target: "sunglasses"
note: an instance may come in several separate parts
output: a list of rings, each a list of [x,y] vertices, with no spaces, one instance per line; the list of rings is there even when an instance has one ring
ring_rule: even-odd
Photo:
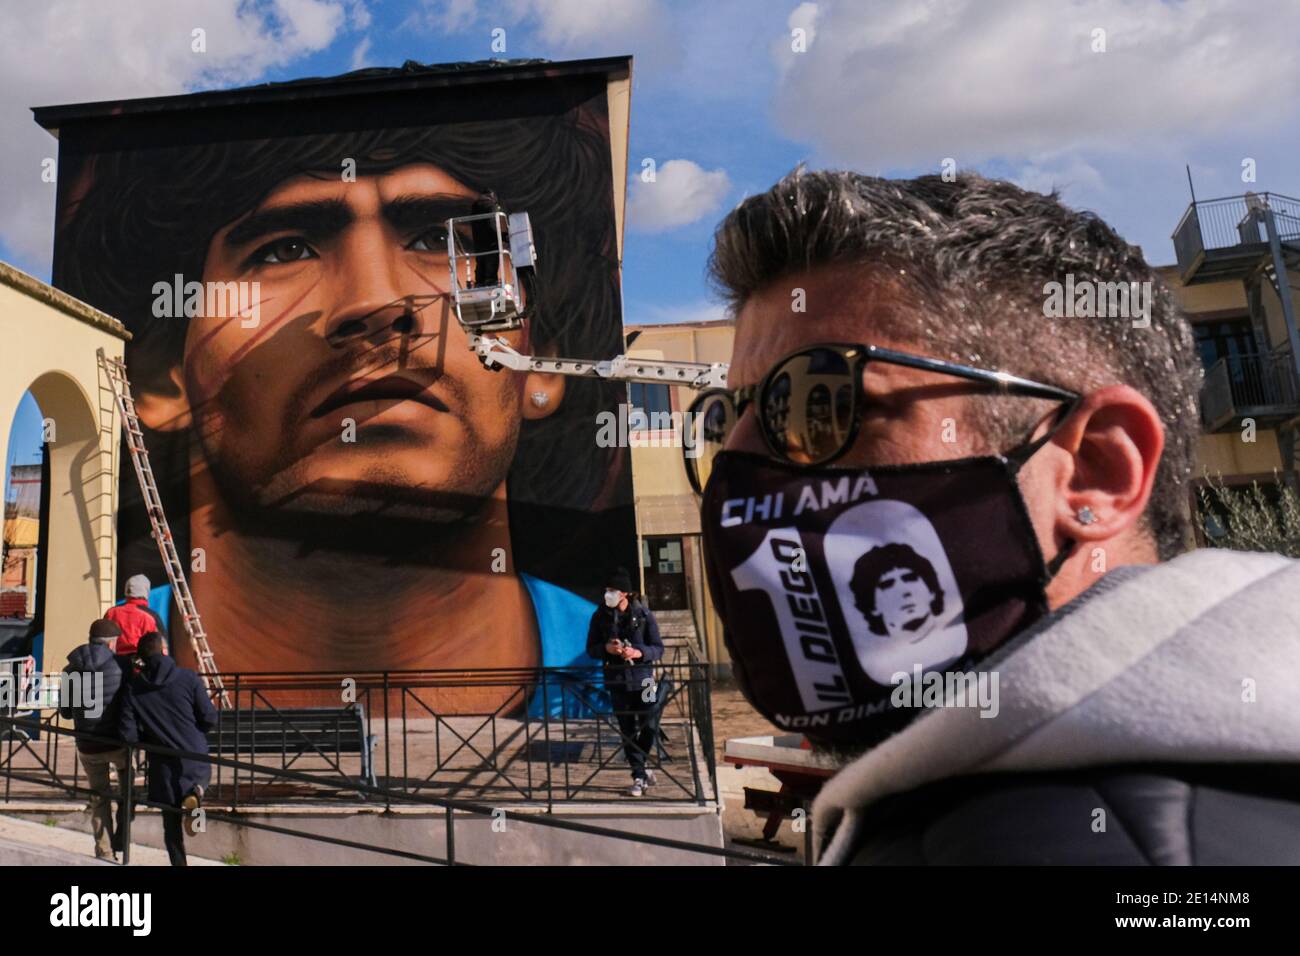
[[[832,462],[844,454],[855,442],[862,414],[868,403],[863,385],[863,373],[868,363],[876,362],[938,372],[985,385],[995,394],[1055,400],[1069,403],[1056,420],[1063,420],[1083,396],[1073,391],[998,372],[864,344],[824,344],[797,350],[779,361],[757,385],[736,389],[715,389],[704,392],[691,404],[687,418],[693,440],[684,444],[684,458],[689,480],[697,494],[702,494],[717,454],[722,450],[748,404],[756,403],[759,428],[772,457],[794,465],[813,466]]]

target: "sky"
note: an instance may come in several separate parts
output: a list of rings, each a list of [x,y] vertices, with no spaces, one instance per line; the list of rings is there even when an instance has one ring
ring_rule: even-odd
[[[1041,191],[1058,190],[1067,205],[1094,210],[1158,265],[1174,260],[1170,234],[1188,204],[1188,166],[1200,200],[1261,190],[1300,196],[1300,52],[1300,0],[888,0],[714,0],[708,3],[641,0],[0,0],[0,258],[48,281],[55,187],[41,178],[42,160],[57,156],[57,143],[31,120],[31,106],[179,93],[346,72],[361,67],[494,58],[633,55],[628,215],[624,262],[624,318],[629,324],[723,318],[704,276],[712,231],[723,215],[745,196],[765,190],[799,163],[898,178],[942,171],[945,161]],[[30,461],[39,441],[39,419],[29,401],[16,420],[17,461]],[[195,29],[204,30],[206,50],[192,50]],[[505,52],[492,50],[495,31],[504,31]],[[654,182],[641,176],[648,159],[654,161]]]

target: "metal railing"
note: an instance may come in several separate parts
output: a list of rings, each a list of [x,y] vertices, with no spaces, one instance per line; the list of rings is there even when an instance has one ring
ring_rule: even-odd
[[[284,770],[308,773],[314,784],[306,788],[216,764],[213,798],[234,809],[255,805],[355,797],[354,782],[378,782],[384,794],[431,794],[443,797],[554,805],[621,800],[632,782],[625,751],[637,744],[625,736],[618,719],[637,707],[642,720],[653,720],[660,733],[645,763],[657,776],[654,801],[703,805],[716,799],[717,787],[707,666],[697,660],[690,645],[682,645],[669,661],[655,664],[656,684],[649,692],[651,700],[615,708],[600,668],[493,669],[448,671],[223,674],[223,684],[234,706],[224,712],[210,743],[215,754],[253,757]],[[71,753],[57,753],[57,738],[42,737],[41,731],[54,723],[52,716],[29,726],[33,739],[21,742],[28,767],[61,786],[73,772]],[[322,719],[326,708],[334,708],[338,719]],[[0,755],[0,769],[11,762]],[[357,731],[347,732],[349,718]]]
[[[745,862],[783,866],[801,865],[787,858],[619,830],[555,816],[521,812],[496,805],[396,791],[356,781],[345,781],[342,785],[374,805],[379,801],[441,809],[444,817],[446,855],[442,857],[264,823],[205,807],[205,818],[243,828],[271,832],[327,844],[370,851],[399,858],[444,865],[468,865],[456,857],[455,828],[458,814],[513,820],[523,824],[569,831],[595,837],[689,852]],[[125,831],[122,835],[123,864],[130,864],[131,822],[136,807],[151,807],[165,813],[181,813],[178,808],[137,798],[138,776],[137,755],[195,760],[238,773],[260,775],[307,786],[319,786],[320,777],[305,772],[142,743],[126,744],[128,773],[123,776],[121,793],[97,794],[102,797],[122,798],[129,809],[123,815]],[[6,801],[9,783],[15,780],[50,787],[68,795],[92,797],[97,793],[81,785],[77,779],[63,780],[23,772],[13,766],[12,751],[15,740],[27,746],[39,736],[46,739],[57,753],[59,739],[70,738],[97,743],[117,743],[110,739],[58,726],[49,718],[0,716],[0,739],[8,742],[11,758],[0,764],[0,773],[6,777]],[[76,752],[72,739],[62,749]]]
[[[1265,208],[1272,210],[1280,241],[1300,241],[1300,200],[1279,194],[1266,192],[1194,202],[1189,205],[1172,236],[1177,262],[1184,276],[1202,253],[1244,245],[1264,244],[1268,241],[1262,217],[1256,211]]]
[[[1203,424],[1210,430],[1215,430],[1245,415],[1290,416],[1300,412],[1300,397],[1297,393],[1296,376],[1290,353],[1281,352],[1265,355],[1232,355],[1219,359],[1206,374],[1201,394]]]

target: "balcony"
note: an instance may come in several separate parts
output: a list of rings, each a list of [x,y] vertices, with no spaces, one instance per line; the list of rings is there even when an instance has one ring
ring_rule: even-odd
[[[1264,221],[1264,211],[1272,210],[1280,242],[1300,252],[1300,200],[1274,193],[1249,193],[1240,196],[1194,202],[1186,210],[1172,236],[1181,280],[1185,284],[1243,277],[1256,266],[1262,257],[1269,255],[1268,238]]]
[[[1203,424],[1208,431],[1215,432],[1237,427],[1242,418],[1253,418],[1260,427],[1271,426],[1300,414],[1300,399],[1298,395],[1296,373],[1289,353],[1284,352],[1268,355],[1237,355],[1224,357],[1215,363],[1207,373],[1201,392],[1201,407]]]

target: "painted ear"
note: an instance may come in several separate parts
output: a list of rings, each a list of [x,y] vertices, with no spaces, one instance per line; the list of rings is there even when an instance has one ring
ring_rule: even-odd
[[[173,432],[189,429],[194,421],[179,366],[171,366],[167,377],[171,387],[166,393],[156,390],[136,387],[135,406],[142,423],[152,431]]]

